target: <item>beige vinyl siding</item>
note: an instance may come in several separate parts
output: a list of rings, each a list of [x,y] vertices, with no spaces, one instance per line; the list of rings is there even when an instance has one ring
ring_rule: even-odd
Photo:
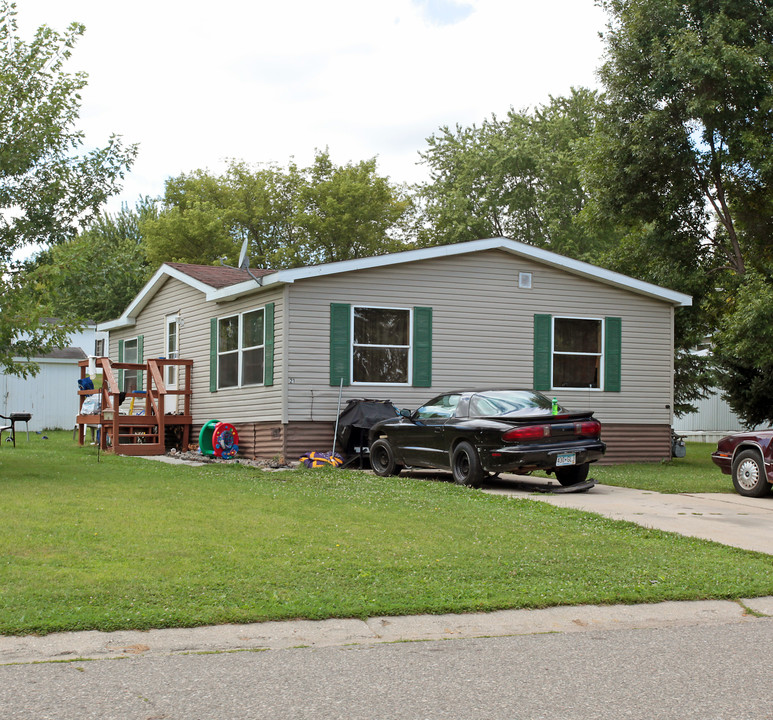
[[[289,345],[294,349],[288,360],[288,416],[290,421],[328,421],[335,418],[339,388],[329,386],[329,310],[331,302],[391,307],[429,306],[433,308],[432,388],[417,388],[402,386],[354,385],[343,388],[343,399],[362,397],[391,400],[399,407],[415,408],[434,394],[450,390],[491,386],[532,387],[533,317],[535,313],[597,318],[622,317],[622,392],[550,390],[562,404],[575,409],[593,409],[602,422],[645,424],[671,424],[672,332],[672,307],[666,303],[494,250],[300,281],[289,287]],[[532,289],[518,288],[518,272],[532,272]]]
[[[211,419],[217,419],[231,423],[281,421],[284,341],[281,331],[284,309],[282,289],[273,288],[229,303],[206,302],[202,293],[173,278],[169,278],[143,309],[135,326],[110,332],[110,358],[117,361],[118,340],[144,335],[144,359],[159,357],[165,354],[164,336],[166,315],[179,313],[181,324],[179,331],[179,358],[193,360],[192,381],[192,411],[194,427],[199,426]],[[267,388],[261,385],[232,388],[210,392],[210,319],[228,316],[263,307],[270,302],[275,303],[274,385]]]

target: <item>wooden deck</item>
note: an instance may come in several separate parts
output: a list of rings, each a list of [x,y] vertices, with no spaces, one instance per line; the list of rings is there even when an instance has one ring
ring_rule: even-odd
[[[183,450],[187,449],[192,421],[191,410],[191,374],[193,361],[180,359],[151,359],[144,363],[124,363],[112,362],[105,356],[96,359],[97,367],[102,369],[102,387],[94,390],[78,390],[80,411],[77,417],[78,443],[83,446],[87,427],[99,428],[99,442],[102,450],[124,455],[162,455],[167,450],[167,431],[173,431],[178,437]],[[142,371],[146,390],[126,393],[122,404],[117,374],[125,370]],[[82,409],[86,397],[99,395],[101,404],[99,413],[83,414]],[[167,388],[164,379],[166,367],[175,367],[176,389]],[[82,380],[88,376],[88,360],[79,362]]]

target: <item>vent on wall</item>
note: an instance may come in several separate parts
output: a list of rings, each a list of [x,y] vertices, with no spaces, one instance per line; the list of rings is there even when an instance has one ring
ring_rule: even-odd
[[[532,273],[528,272],[519,272],[518,283],[519,288],[524,289],[532,289]]]

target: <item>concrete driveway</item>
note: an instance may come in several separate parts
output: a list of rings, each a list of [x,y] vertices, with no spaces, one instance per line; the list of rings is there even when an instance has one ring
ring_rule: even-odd
[[[499,480],[489,482],[483,489],[487,493],[525,498],[558,506],[592,512],[618,520],[626,520],[643,526],[714,541],[728,545],[773,555],[773,496],[765,498],[746,498],[736,494],[713,493],[677,494],[662,494],[657,492],[602,485],[597,485],[585,493],[552,494],[535,490],[550,481],[516,476],[502,476]]]

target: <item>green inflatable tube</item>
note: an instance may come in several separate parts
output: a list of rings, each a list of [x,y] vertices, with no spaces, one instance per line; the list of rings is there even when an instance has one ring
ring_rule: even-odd
[[[209,420],[201,429],[199,436],[199,445],[201,452],[205,455],[214,456],[214,450],[212,441],[215,427],[219,422],[219,420]]]

